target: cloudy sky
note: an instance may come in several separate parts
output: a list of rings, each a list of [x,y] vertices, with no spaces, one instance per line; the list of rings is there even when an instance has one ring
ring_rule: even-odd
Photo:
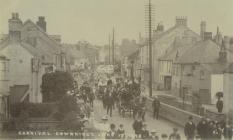
[[[20,17],[24,21],[30,19],[36,21],[38,16],[46,16],[48,34],[62,34],[62,41],[68,43],[74,43],[80,40],[86,40],[94,44],[102,45],[108,43],[108,36],[114,26],[116,33],[116,38],[119,43],[122,38],[138,39],[139,32],[142,32],[142,35],[145,34],[145,24],[144,19],[145,15],[144,8],[148,0],[0,0],[0,33],[8,33],[8,20],[11,16],[11,12],[18,12]],[[221,31],[224,35],[233,35],[233,0],[152,0],[152,2],[155,6],[155,23],[161,22],[165,25],[165,29],[167,29],[174,25],[175,17],[178,16],[188,16],[188,26],[199,34],[199,27],[201,19],[207,21],[207,30],[216,33],[216,27],[219,26]]]

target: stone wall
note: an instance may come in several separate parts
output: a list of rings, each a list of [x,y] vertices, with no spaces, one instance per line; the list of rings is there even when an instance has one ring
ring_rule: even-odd
[[[184,126],[188,119],[188,118],[190,115],[193,116],[193,119],[196,124],[200,121],[201,118],[202,117],[193,113],[188,112],[172,106],[161,102],[160,112],[160,116],[165,119],[171,122],[181,126]],[[147,106],[148,111],[153,111],[152,106],[152,99],[148,99]]]

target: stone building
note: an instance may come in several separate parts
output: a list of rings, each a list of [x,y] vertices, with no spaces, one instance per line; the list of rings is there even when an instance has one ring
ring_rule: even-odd
[[[9,31],[8,35],[0,44],[0,55],[2,55],[9,59],[9,75],[10,97],[12,103],[24,101],[35,102],[42,102],[42,96],[40,91],[40,87],[42,80],[42,75],[53,67],[53,70],[66,70],[65,59],[65,54],[61,50],[59,42],[50,37],[46,32],[46,22],[44,17],[39,17],[37,24],[36,24],[30,20],[23,22],[19,17],[19,13],[13,13],[11,17],[8,22],[9,26]]]

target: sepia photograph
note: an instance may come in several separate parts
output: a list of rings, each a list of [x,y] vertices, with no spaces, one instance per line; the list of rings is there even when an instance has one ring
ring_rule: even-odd
[[[63,139],[94,139],[157,140],[232,140],[233,126],[233,0],[0,0],[0,139],[7,140],[24,139]]]

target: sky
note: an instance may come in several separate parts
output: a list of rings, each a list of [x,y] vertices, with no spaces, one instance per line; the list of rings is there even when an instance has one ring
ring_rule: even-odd
[[[113,26],[115,30],[115,37],[117,42],[120,42],[122,38],[126,38],[138,40],[140,31],[144,36],[146,33],[145,24],[145,6],[148,2],[148,0],[0,0],[0,33],[8,33],[8,20],[11,16],[11,12],[18,12],[20,17],[24,21],[30,19],[36,23],[38,16],[45,16],[47,23],[47,32],[50,34],[60,34],[62,37],[62,42],[69,43],[75,43],[81,40],[85,40],[93,44],[99,45],[108,44],[108,35],[112,33]],[[162,22],[166,30],[175,25],[175,16],[187,16],[188,20],[188,26],[193,30],[198,33],[200,32],[200,23],[203,19],[207,24],[207,31],[211,31],[215,34],[218,25],[222,34],[233,36],[233,0],[151,0],[155,8],[154,13],[155,25]]]

